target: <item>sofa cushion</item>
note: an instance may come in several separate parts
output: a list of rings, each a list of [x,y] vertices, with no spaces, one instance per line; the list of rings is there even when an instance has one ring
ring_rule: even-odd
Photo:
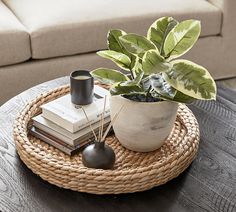
[[[222,14],[220,10],[205,0],[148,0],[144,1],[132,0],[125,1],[107,0],[49,0],[5,0],[5,2],[27,28],[31,35],[32,57],[38,59],[69,55],[90,52],[106,48],[106,37],[107,31],[111,28],[120,28],[130,32],[145,34],[148,27],[154,20],[162,16],[172,16],[179,20],[194,18],[202,21],[202,36],[206,36],[219,34],[221,29]]]
[[[24,61],[30,58],[31,57],[30,46],[30,40],[29,35],[26,31],[24,27],[17,19],[11,11],[0,1],[0,66],[2,66],[16,63]]]

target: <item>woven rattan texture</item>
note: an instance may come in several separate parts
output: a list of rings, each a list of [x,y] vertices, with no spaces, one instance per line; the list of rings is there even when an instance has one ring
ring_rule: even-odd
[[[41,95],[31,102],[27,104],[23,111],[17,117],[14,124],[14,138],[17,151],[21,159],[32,171],[43,179],[57,186],[77,191],[98,194],[109,194],[128,193],[146,190],[165,183],[170,180],[176,177],[188,167],[196,155],[199,143],[199,130],[197,121],[191,111],[183,104],[179,105],[177,117],[175,124],[171,133],[162,147],[155,151],[147,153],[139,153],[128,150],[121,146],[115,136],[111,136],[106,139],[106,143],[112,147],[116,154],[116,162],[113,170],[107,170],[91,169],[84,167],[81,161],[81,154],[77,154],[71,157],[65,154],[53,147],[34,137],[28,135],[28,129],[31,124],[31,118],[41,112],[40,105],[66,94],[69,92],[69,86],[64,86]]]

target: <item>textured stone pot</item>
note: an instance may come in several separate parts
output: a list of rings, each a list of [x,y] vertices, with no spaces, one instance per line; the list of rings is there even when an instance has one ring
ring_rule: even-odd
[[[112,96],[110,101],[111,117],[113,118],[123,105],[125,106],[121,111],[113,126],[114,131],[116,136],[119,140],[122,145],[127,148],[134,151],[142,152],[146,152],[155,150],[161,147],[172,129],[176,118],[178,103],[165,101],[161,102],[137,102],[129,100],[121,96]]]

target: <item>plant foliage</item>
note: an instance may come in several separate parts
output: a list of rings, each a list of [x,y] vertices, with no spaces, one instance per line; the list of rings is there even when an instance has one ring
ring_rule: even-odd
[[[147,101],[153,101],[166,100],[186,103],[190,103],[197,99],[211,100],[216,98],[216,86],[213,79],[207,70],[203,67],[190,61],[181,59],[173,60],[183,55],[192,48],[200,35],[201,27],[200,22],[196,20],[187,20],[180,22],[171,17],[164,17],[155,21],[148,30],[147,37],[142,36],[132,33],[127,33],[121,30],[115,29],[108,32],[107,40],[108,50],[100,51],[96,54],[104,58],[109,59],[117,65],[120,69],[116,70],[105,68],[99,68],[92,71],[91,74],[100,81],[111,86],[110,91],[112,95],[123,95],[132,99],[139,99],[143,102],[143,98]]]

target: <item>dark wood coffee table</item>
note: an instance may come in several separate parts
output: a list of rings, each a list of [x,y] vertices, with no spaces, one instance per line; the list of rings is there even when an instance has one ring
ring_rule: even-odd
[[[194,211],[236,211],[236,99],[236,92],[228,90],[219,89],[219,94],[217,102],[198,102],[190,106],[199,121],[201,136],[200,148],[197,157],[192,164],[185,172],[175,179],[166,184],[147,191],[133,194],[111,195],[104,195],[100,196],[76,192],[59,188],[44,181],[25,166],[19,158],[16,152],[12,134],[12,125],[16,115],[24,106],[29,101],[41,93],[61,85],[68,83],[68,78],[60,78],[40,85],[32,88],[15,97],[0,107],[0,211],[31,211],[35,212],[50,211],[64,212],[77,211],[106,211],[110,212],[115,211],[123,212],[134,211],[171,211],[175,212]]]

